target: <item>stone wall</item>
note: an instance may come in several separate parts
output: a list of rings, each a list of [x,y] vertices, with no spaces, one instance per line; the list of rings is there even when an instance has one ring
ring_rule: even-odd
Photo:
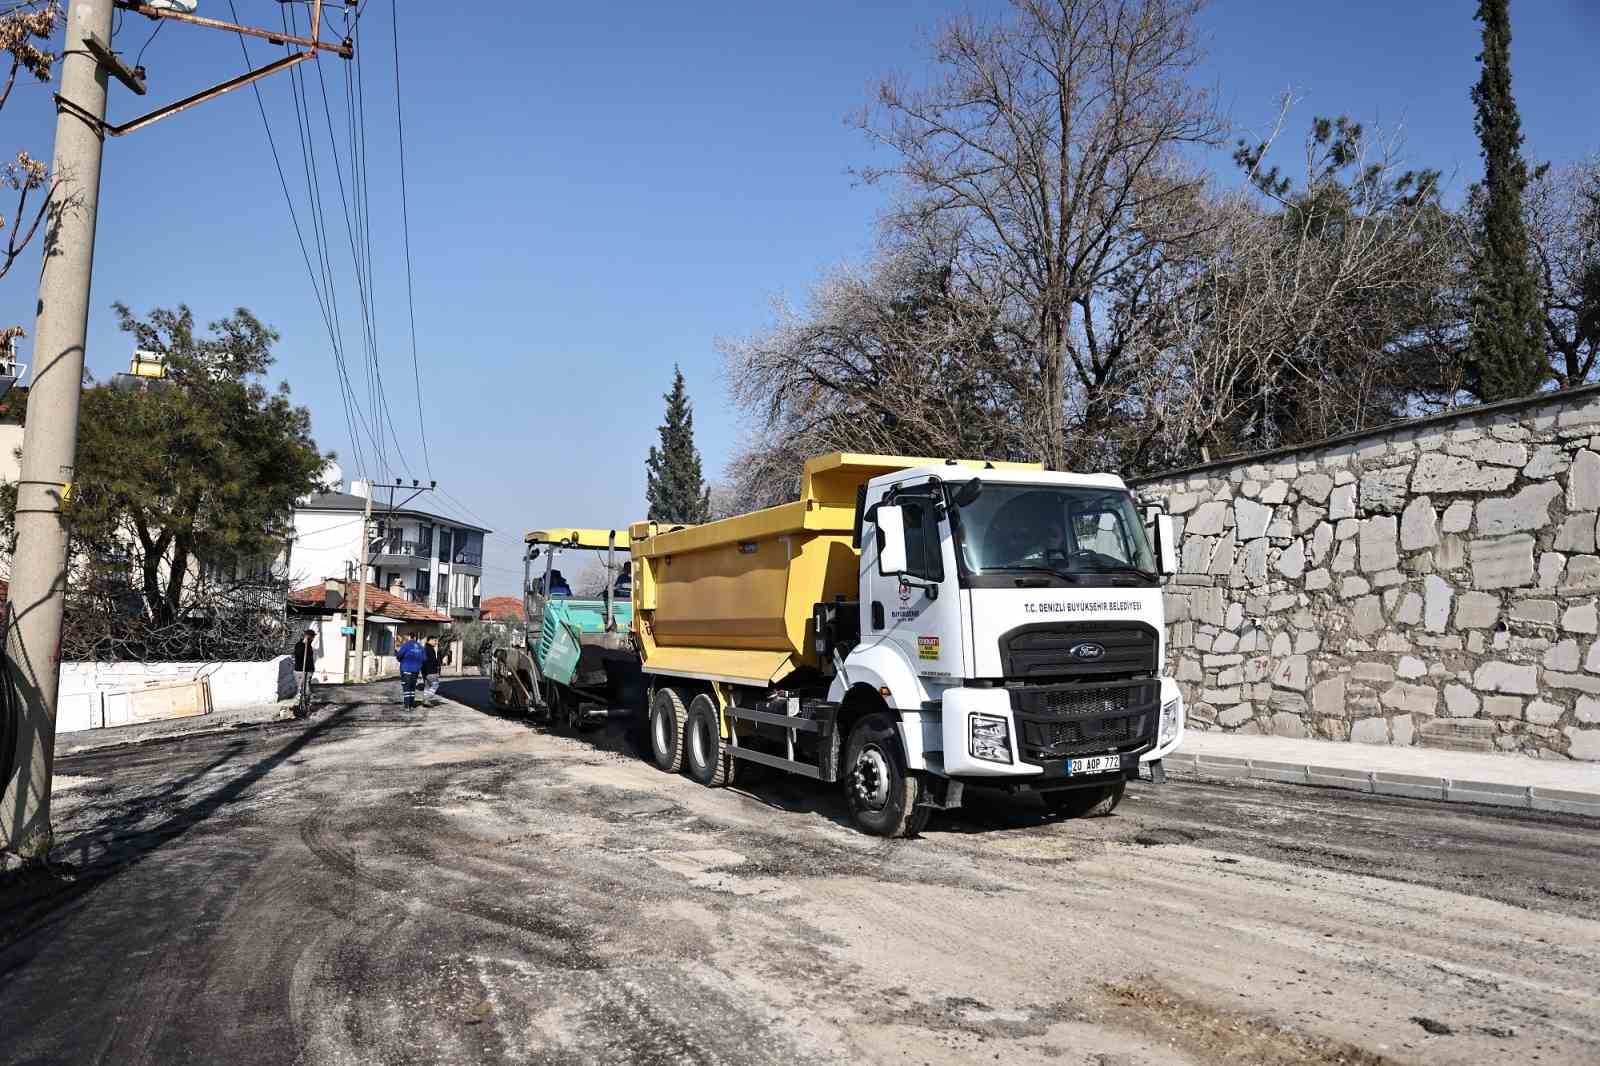
[[[1590,387],[1536,400],[1515,401],[1407,422],[1348,438],[1162,475],[1134,484],[1141,498],[1165,505],[1178,523],[1181,571],[1167,586],[1168,669],[1183,684],[1192,727],[1396,744],[1523,752],[1600,761],[1600,554],[1596,553],[1600,506],[1600,388]]]

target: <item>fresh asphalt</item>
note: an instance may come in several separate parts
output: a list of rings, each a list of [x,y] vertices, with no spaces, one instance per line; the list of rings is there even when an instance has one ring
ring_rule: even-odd
[[[1112,818],[1054,821],[1036,802],[982,793],[912,842],[883,842],[851,832],[834,793],[773,773],[716,792],[661,774],[638,757],[617,725],[575,739],[494,715],[480,679],[445,681],[441,705],[405,711],[388,685],[334,690],[312,719],[63,757],[54,818],[61,869],[0,884],[0,1061],[15,1063],[238,1063],[1351,1062],[1600,1062],[1600,836],[1590,820],[1253,783],[1138,783]]]

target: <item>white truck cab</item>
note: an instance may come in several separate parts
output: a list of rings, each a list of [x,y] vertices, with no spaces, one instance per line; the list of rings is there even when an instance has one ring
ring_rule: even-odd
[[[1163,779],[1160,760],[1182,742],[1184,705],[1175,681],[1160,675],[1165,654],[1161,578],[1177,569],[1171,521],[1165,514],[1142,518],[1135,499],[1120,477],[930,465],[882,474],[863,485],[857,508],[860,573],[859,640],[836,658],[828,702],[841,703],[864,686],[874,690],[899,719],[906,769],[955,783],[940,805],[957,805],[962,782],[1037,792],[1072,805],[1071,791],[1116,788],[1150,763],[1152,778]]]

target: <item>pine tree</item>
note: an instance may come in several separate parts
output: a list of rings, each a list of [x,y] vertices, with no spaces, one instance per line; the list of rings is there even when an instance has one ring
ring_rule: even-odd
[[[666,404],[665,422],[659,427],[660,447],[651,447],[647,463],[647,481],[648,519],[673,524],[699,524],[710,520],[709,488],[704,484],[700,457],[694,443],[692,409],[686,394],[685,381],[680,369],[675,365],[673,387],[664,397]]]
[[[1529,261],[1529,246],[1521,198],[1529,179],[1521,148],[1520,118],[1511,92],[1509,0],[1480,0],[1475,18],[1483,23],[1480,80],[1471,93],[1477,111],[1475,123],[1486,167],[1473,270],[1470,357],[1478,398],[1488,401],[1530,394],[1539,388],[1548,374],[1540,330],[1540,300],[1538,284]]]

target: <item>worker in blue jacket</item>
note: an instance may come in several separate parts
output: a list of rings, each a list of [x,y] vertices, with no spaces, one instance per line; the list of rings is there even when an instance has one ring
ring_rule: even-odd
[[[395,656],[399,664],[404,703],[407,710],[414,707],[415,693],[420,675],[426,661],[426,647],[410,635],[403,637],[395,652]]]

